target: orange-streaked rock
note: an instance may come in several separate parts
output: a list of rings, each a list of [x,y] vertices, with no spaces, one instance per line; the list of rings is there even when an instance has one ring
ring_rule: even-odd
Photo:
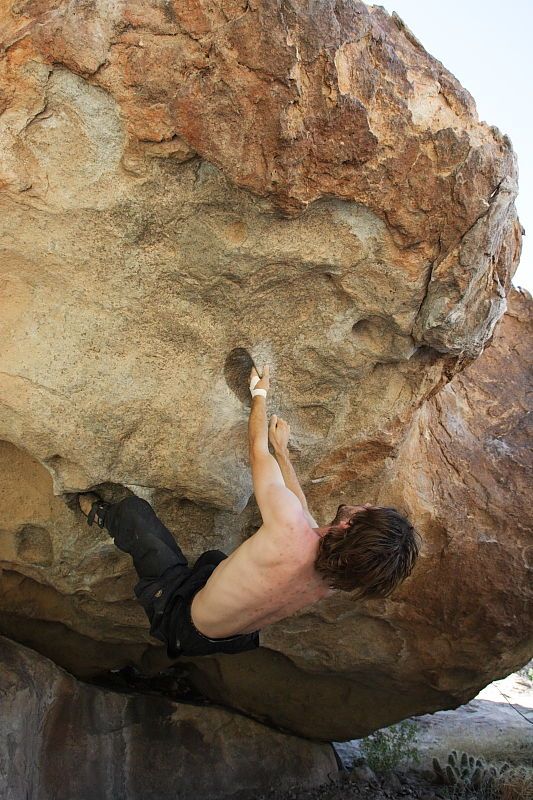
[[[225,379],[225,361],[235,348],[246,347],[258,363],[271,363],[269,409],[291,423],[291,452],[314,514],[324,525],[344,499],[404,505],[424,535],[425,551],[418,570],[389,603],[355,607],[339,595],[264,632],[261,671],[276,689],[275,710],[242,658],[226,659],[223,680],[212,680],[208,658],[193,665],[197,679],[235,705],[271,717],[304,735],[338,739],[361,735],[406,715],[461,703],[501,669],[520,666],[529,623],[524,562],[510,533],[495,559],[501,574],[486,589],[485,605],[497,604],[477,620],[469,593],[482,576],[473,568],[462,592],[439,586],[440,569],[449,588],[454,573],[493,561],[490,539],[501,535],[504,510],[524,502],[522,478],[498,488],[496,509],[479,511],[488,496],[481,483],[452,488],[462,475],[515,469],[492,432],[490,449],[475,449],[472,434],[450,455],[438,410],[455,401],[459,428],[485,424],[469,418],[460,382],[486,367],[502,342],[526,336],[530,299],[513,295],[521,315],[512,327],[504,315],[520,253],[521,228],[515,212],[517,162],[508,137],[478,119],[473,100],[443,65],[430,56],[398,17],[356,1],[315,5],[225,2],[48,3],[19,0],[3,9],[0,57],[0,341],[0,439],[4,440],[0,487],[1,632],[28,643],[83,677],[128,661],[153,670],[164,661],[133,594],[132,560],[62,502],[69,494],[98,486],[111,498],[130,490],[149,499],[191,557],[213,546],[230,552],[259,526],[248,463],[246,402]],[[507,386],[491,384],[490,402],[513,431],[524,413],[506,387],[525,384],[524,358],[512,349],[498,358]],[[442,548],[468,520],[473,528],[457,553]],[[325,700],[304,717],[297,707],[311,692]],[[451,647],[463,607],[464,641]],[[502,587],[504,563],[513,566],[513,583]],[[507,623],[501,608],[512,609],[513,623]]]

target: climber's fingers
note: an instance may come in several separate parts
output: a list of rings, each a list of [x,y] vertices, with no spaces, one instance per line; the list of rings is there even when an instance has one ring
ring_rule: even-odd
[[[270,427],[274,428],[275,427],[283,428],[284,427],[288,429],[290,429],[290,425],[283,419],[282,418],[278,418],[277,415],[273,414],[270,419]]]
[[[262,377],[269,377],[269,366],[270,365],[266,364],[263,366],[263,370]],[[251,369],[251,377],[252,377],[259,374],[256,369],[255,364]]]

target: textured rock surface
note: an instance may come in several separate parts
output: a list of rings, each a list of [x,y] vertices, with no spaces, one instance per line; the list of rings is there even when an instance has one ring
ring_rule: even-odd
[[[423,551],[412,577],[388,600],[363,602],[351,609],[339,593],[291,619],[280,622],[265,631],[265,644],[284,653],[268,664],[268,681],[274,696],[289,694],[283,687],[288,681],[292,689],[282,710],[273,710],[270,698],[262,695],[256,684],[256,664],[251,660],[241,662],[235,670],[228,661],[198,660],[190,672],[196,686],[209,696],[279,722],[302,733],[347,740],[356,727],[363,736],[392,716],[397,720],[407,715],[406,709],[421,704],[433,712],[435,697],[441,708],[453,708],[470,700],[495,677],[503,677],[528,661],[533,651],[533,542],[530,506],[532,467],[530,405],[533,302],[530,294],[511,288],[509,308],[485,352],[417,411],[400,449],[379,483],[371,480],[360,496],[382,506],[386,502],[407,509],[424,538]],[[326,713],[329,708],[336,708],[336,719]],[[306,710],[304,718],[298,708],[302,702]]]
[[[0,326],[0,434],[3,444],[0,535],[2,632],[38,648],[81,676],[133,661],[153,670],[164,661],[133,598],[134,575],[129,557],[116,550],[105,533],[88,529],[58,495],[100,485],[113,498],[126,488],[149,498],[191,558],[210,547],[231,551],[259,525],[247,460],[247,408],[225,380],[225,362],[234,347],[247,347],[259,364],[268,359],[273,377],[268,409],[290,421],[296,466],[318,522],[327,523],[342,499],[403,506],[425,538],[425,551],[415,575],[389,601],[353,605],[340,595],[264,631],[261,651],[190,664],[198,682],[242,709],[310,736],[339,739],[359,736],[408,714],[422,713],[468,699],[490,678],[527,660],[528,619],[525,488],[510,443],[525,413],[505,386],[485,386],[470,421],[466,399],[448,414],[454,425],[484,429],[483,402],[489,402],[494,426],[508,425],[491,446],[456,439],[458,472],[449,463],[447,424],[441,425],[436,396],[463,366],[497,356],[494,346],[482,350],[498,328],[519,256],[521,230],[515,213],[516,163],[508,137],[478,120],[472,98],[395,17],[357,2],[315,4],[240,2],[49,3],[27,0],[3,11],[0,68],[0,212],[2,219]],[[519,350],[527,325],[528,301],[516,299],[522,317],[505,336],[504,371],[522,392],[525,368]],[[473,465],[506,480],[490,507],[484,484],[467,484],[457,510],[455,485]],[[478,571],[486,553],[499,572],[491,583]],[[498,539],[500,559],[480,544],[480,536]],[[429,452],[422,462],[417,452],[417,436]],[[469,538],[463,536],[463,511],[471,526]],[[471,608],[486,591],[481,611]]]
[[[326,782],[339,772],[332,747],[273,730],[243,716],[219,707],[177,703],[156,695],[130,695],[103,690],[80,682],[32,650],[0,637],[0,795],[11,800],[25,800],[30,797],[42,800],[90,800],[109,796],[116,800],[158,800],[229,797],[239,791],[260,792],[277,785],[282,790],[296,784],[309,787]]]

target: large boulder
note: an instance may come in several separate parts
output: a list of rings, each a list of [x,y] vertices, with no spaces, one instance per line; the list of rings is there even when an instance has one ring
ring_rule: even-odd
[[[501,334],[510,351],[500,357],[496,343],[520,252],[521,229],[515,210],[517,164],[508,137],[478,119],[473,100],[444,66],[430,56],[398,17],[359,2],[226,3],[130,1],[119,3],[20,0],[3,9],[4,44],[0,61],[0,212],[2,219],[0,437],[3,441],[0,489],[1,632],[29,644],[82,677],[131,662],[151,671],[168,664],[133,596],[134,573],[129,556],[117,551],[105,531],[86,528],[79,512],[64,503],[71,494],[97,485],[110,500],[131,491],[149,499],[191,559],[212,546],[230,552],[260,525],[247,460],[248,394],[229,369],[236,348],[247,348],[258,364],[271,363],[272,387],[267,408],[290,421],[292,454],[315,517],[325,525],[343,500],[402,506],[424,537],[424,552],[412,577],[389,600],[353,604],[340,593],[262,632],[262,649],[237,656],[187,660],[192,676],[212,696],[307,736],[339,740],[360,736],[404,716],[449,707],[472,697],[487,680],[526,661],[531,643],[525,541],[528,510],[523,482],[509,477],[489,510],[486,488],[470,483],[456,510],[459,484],[473,466],[499,476],[517,470],[510,441],[522,424],[522,408],[495,384],[459,426],[485,426],[484,401],[507,422],[502,434],[454,464],[437,402],[447,403],[470,368],[481,370],[491,354],[523,391],[524,365],[514,337],[525,337],[530,299],[516,299],[521,317]],[[489,582],[479,571],[486,551],[497,575]],[[481,536],[497,538],[500,558],[479,544]],[[470,606],[485,593],[480,621]],[[468,411],[466,398],[450,412],[451,418]],[[462,451],[475,446],[471,438],[454,444]]]
[[[242,715],[220,707],[178,703],[154,694],[131,694],[109,691],[82,683],[34,651],[0,637],[0,796],[12,800],[34,797],[40,800],[90,800],[107,797],[117,800],[189,800],[243,796],[251,797],[274,786],[283,791],[294,785],[310,787],[326,783],[339,773],[332,745],[317,743],[266,727]]]
[[[222,658],[197,659],[189,668],[193,684],[214,699],[241,708],[265,721],[274,720],[305,735],[340,740],[359,737],[407,716],[463,705],[494,679],[504,677],[529,660],[533,653],[533,543],[530,504],[532,463],[530,414],[533,303],[530,293],[511,288],[508,310],[483,354],[416,411],[396,458],[390,460],[379,481],[362,477],[358,497],[383,506],[386,502],[407,510],[425,539],[422,552],[412,576],[388,600],[372,600],[352,605],[339,593],[263,631],[263,644],[278,652],[261,666],[271,691],[265,696],[257,682],[258,659],[249,658],[236,665]],[[311,507],[320,508],[320,499],[310,491]],[[281,695],[284,699],[282,709],[272,701]]]

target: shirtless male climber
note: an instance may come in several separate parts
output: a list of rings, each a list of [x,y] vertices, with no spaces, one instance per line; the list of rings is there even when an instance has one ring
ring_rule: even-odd
[[[168,657],[209,655],[215,653],[236,653],[260,647],[259,630],[337,591],[356,592],[358,597],[386,597],[412,572],[422,540],[409,522],[394,508],[365,505],[339,505],[334,520],[321,528],[313,518],[289,458],[288,445],[290,426],[274,414],[267,425],[266,398],[269,388],[269,366],[265,365],[261,379],[254,367],[250,373],[251,409],[249,420],[249,452],[255,496],[264,524],[228,556],[220,550],[209,550],[200,555],[191,569],[177,542],[146,501],[132,495],[116,503],[108,503],[92,492],[79,494],[79,504],[90,526],[94,522],[108,530],[118,548],[131,554],[139,579],[133,590],[151,622],[150,633],[166,644]],[[269,453],[269,439],[276,457]]]

